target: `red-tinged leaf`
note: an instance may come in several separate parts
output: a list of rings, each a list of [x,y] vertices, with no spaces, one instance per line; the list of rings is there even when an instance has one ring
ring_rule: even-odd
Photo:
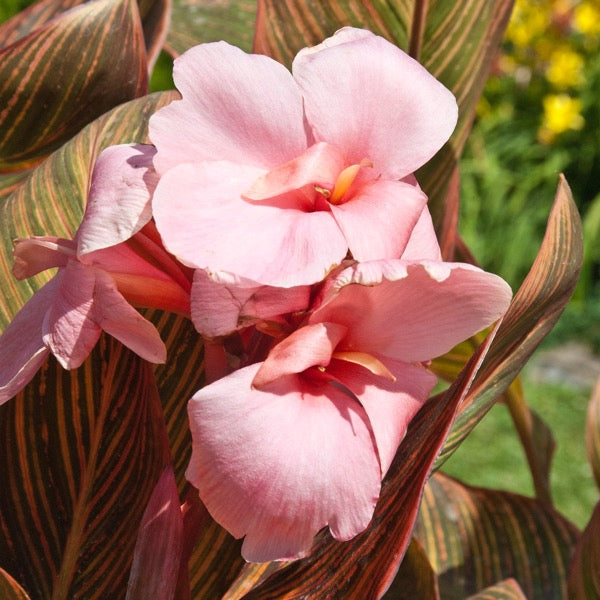
[[[125,591],[139,524],[156,482],[170,458],[161,408],[151,366],[106,335],[102,337],[89,358],[79,370],[66,371],[51,357],[34,379],[16,398],[0,407],[0,472],[3,483],[0,499],[0,561],[34,598],[119,598]]]
[[[30,598],[16,580],[7,573],[4,569],[0,568],[0,597],[4,600],[30,600]]]
[[[7,324],[37,289],[50,278],[51,274],[46,272],[26,281],[17,282],[12,275],[12,239],[34,235],[55,235],[60,237],[71,238],[79,225],[87,199],[93,165],[99,152],[107,146],[118,143],[147,141],[147,120],[153,112],[177,97],[175,93],[165,92],[136,100],[117,108],[96,120],[34,170],[26,181],[12,194],[0,204],[0,279],[2,286],[0,297],[0,331],[4,330]]]
[[[542,340],[555,324],[571,296],[577,281],[583,257],[583,244],[580,218],[566,180],[561,175],[556,196],[549,218],[545,236],[538,254],[528,275],[515,296],[503,320],[497,335],[471,389],[462,405],[439,462],[443,462],[455,449],[492,406],[498,396],[505,391]]]
[[[459,171],[457,165],[454,170],[448,185],[447,195],[443,205],[443,215],[441,222],[439,240],[442,257],[444,261],[454,261],[459,215]]]
[[[590,520],[577,544],[570,567],[568,583],[569,599],[574,600],[600,600],[600,501],[596,506]]]
[[[24,36],[47,23],[67,10],[86,2],[88,0],[39,0],[4,23],[0,25],[0,40],[2,40],[2,46],[7,46]],[[148,70],[150,74],[166,37],[171,6],[171,0],[137,0],[143,28],[148,61]]]
[[[371,523],[367,530],[347,543],[336,542],[325,531],[319,535],[309,556],[281,569],[244,596],[245,600],[295,599],[317,597],[324,600],[348,597],[350,593],[357,598],[381,598],[393,581],[409,543],[424,486],[436,457],[450,428],[456,408],[464,398],[493,338],[493,331],[447,392],[432,399],[424,405],[412,422],[383,483],[380,497]]]
[[[136,542],[127,589],[126,600],[145,600],[152,598],[171,600],[175,597],[183,548],[183,520],[175,478],[172,466],[168,465],[160,477],[153,491],[143,516]]]
[[[440,600],[437,577],[422,546],[418,540],[414,538],[411,541],[398,572],[391,586],[383,597],[384,600],[412,600],[419,599]]]
[[[576,528],[556,511],[539,501],[507,492],[469,487],[437,472],[426,485],[415,535],[422,544],[437,575],[441,598],[464,598],[506,578],[514,578],[530,600],[561,600],[566,597],[569,560],[579,534]]]
[[[600,379],[599,377],[593,390],[588,409],[586,425],[586,446],[587,454],[594,476],[597,485],[600,489]]]
[[[3,134],[0,140],[0,173],[24,169],[38,163],[94,119],[119,104],[147,93],[147,66],[143,35],[137,6],[134,0],[95,0],[67,12],[0,51],[0,106],[5,107],[0,113],[0,128]]]
[[[259,0],[255,45],[255,52],[267,54],[288,65],[301,48],[317,44],[343,26],[350,25],[368,29],[387,38],[419,60],[426,68],[455,94],[459,107],[459,120],[452,138],[437,155],[417,173],[417,178],[430,198],[430,206],[439,232],[441,228],[448,186],[475,116],[476,106],[512,9],[513,0],[470,0],[463,2],[450,2],[445,0],[338,0],[327,2],[316,0]]]
[[[165,48],[173,57],[177,57],[191,47],[200,43],[224,40],[247,51],[252,49],[257,6],[255,0],[211,0],[203,2],[190,2],[186,0],[173,0],[171,23]]]
[[[469,597],[467,600],[527,600],[527,599],[517,582],[514,579],[510,578],[488,587],[480,592]]]

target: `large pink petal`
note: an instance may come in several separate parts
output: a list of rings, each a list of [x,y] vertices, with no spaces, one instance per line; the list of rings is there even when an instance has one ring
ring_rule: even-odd
[[[376,180],[363,185],[349,201],[339,205],[331,205],[331,210],[346,239],[349,249],[356,260],[362,261],[400,257],[422,212],[428,198],[418,188],[398,181]]]
[[[396,378],[396,382],[376,375],[361,366],[344,361],[333,359],[327,368],[327,372],[340,381],[356,395],[367,414],[377,443],[383,477],[387,471],[404,436],[409,423],[427,399],[437,380],[436,376],[422,366],[405,363],[386,358],[380,358],[385,365]]]
[[[183,98],[158,111],[151,117],[149,127],[150,137],[158,152],[154,162],[157,170],[162,175],[177,164],[210,160],[227,160],[269,169],[292,159],[304,151],[307,145],[301,94],[287,68],[265,56],[248,54],[223,42],[195,46],[177,59],[174,66],[174,81]]]
[[[262,171],[226,162],[209,163],[181,165],[172,169],[161,178],[154,195],[153,210],[157,226],[167,249],[185,264],[194,268],[231,272],[262,284],[285,287],[310,284],[322,280],[333,266],[341,262],[348,250],[345,241],[330,212],[303,212],[287,196],[272,202],[257,203],[244,201],[240,196]]]
[[[17,314],[4,331],[0,338],[0,404],[6,402],[18,393],[34,376],[45,360],[49,352],[42,340],[42,325],[48,306],[52,303],[61,279],[60,274],[35,293]]]
[[[220,272],[212,274],[198,268],[194,273],[191,303],[191,317],[197,330],[204,336],[215,337],[227,335],[239,329],[263,320],[277,320],[281,315],[306,309],[310,302],[310,286],[299,286],[291,288],[282,288],[262,285],[234,274]]]
[[[152,218],[151,205],[151,197],[158,180],[152,161],[156,151],[151,145],[117,145],[106,148],[98,157],[94,169],[85,213],[77,234],[79,255],[118,244],[130,238],[141,229]]]
[[[311,316],[310,322],[336,322],[349,328],[344,341],[351,349],[375,353],[406,362],[415,362],[429,360],[450,350],[453,346],[489,325],[502,316],[508,307],[512,294],[509,286],[499,277],[467,264],[435,262],[412,263],[398,260],[359,263],[341,273],[336,282],[339,292]]]
[[[426,205],[411,233],[410,237],[401,257],[403,260],[420,261],[424,260],[437,261],[441,261],[441,252],[435,231],[433,225],[431,215]]]
[[[367,417],[359,403],[324,381],[308,380],[300,376],[283,377],[264,390],[252,389],[250,385],[260,365],[256,364],[238,371],[200,390],[187,405],[192,435],[192,456],[185,476],[198,488],[202,500],[214,518],[236,537],[246,536],[241,552],[246,560],[259,562],[300,557],[309,552],[314,534],[328,524],[335,539],[347,540],[364,530],[370,521],[380,489],[380,469]]]
[[[325,141],[343,148],[350,163],[358,163],[365,158],[371,159],[376,172],[393,179],[400,178],[412,172],[429,160],[449,138],[457,122],[457,106],[453,95],[412,58],[384,39],[363,30],[345,28],[318,46],[301,51],[294,60],[292,72],[304,95],[306,115],[318,141]]]
[[[325,367],[329,364],[333,351],[346,332],[346,327],[333,323],[318,323],[302,327],[297,330],[273,347],[266,359],[262,364],[252,383],[253,387],[262,388],[285,375],[298,374],[313,366]]]

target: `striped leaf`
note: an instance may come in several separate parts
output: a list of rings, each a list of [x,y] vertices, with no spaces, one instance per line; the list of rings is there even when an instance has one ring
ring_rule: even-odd
[[[0,495],[0,563],[15,576],[33,597],[58,599],[83,598],[119,598],[124,593],[139,524],[155,484],[169,459],[163,416],[151,366],[107,336],[103,336],[89,358],[79,370],[65,371],[52,357],[23,392],[0,408],[0,471],[4,483]]]
[[[475,110],[493,59],[510,15],[513,0],[467,0],[463,2],[449,2],[445,0],[338,0],[327,2],[316,0],[259,0],[255,51],[269,55],[288,65],[300,48],[317,44],[343,26],[349,25],[365,28],[385,37],[416,58],[455,94],[459,107],[459,121],[453,136],[436,157],[417,173],[418,180],[430,198],[430,205],[438,230],[442,231],[448,186],[475,116]]]
[[[594,509],[592,516],[578,543],[571,563],[568,582],[569,596],[570,600],[600,600],[600,501]]]
[[[9,172],[24,169],[36,164],[68,140],[92,120],[121,103],[147,93],[147,67],[144,40],[137,7],[135,0],[95,0],[67,12],[0,51],[0,106],[7,107],[0,112],[0,172]]]
[[[586,425],[586,447],[588,459],[591,465],[595,480],[600,490],[600,377],[597,381],[589,404]]]
[[[540,501],[506,492],[469,487],[437,472],[427,484],[414,534],[422,544],[436,573],[442,598],[464,598],[506,578],[515,578],[528,600],[561,600],[566,597],[569,559],[578,535],[578,530],[558,513]]]
[[[173,0],[171,23],[165,47],[175,58],[191,47],[200,43],[224,40],[247,51],[252,51],[256,13],[256,0],[226,0],[192,3],[186,0]]]
[[[87,0],[39,0],[0,26],[0,39],[5,47],[18,39],[44,25],[67,10],[83,3]],[[164,41],[168,27],[168,22],[171,0],[138,0],[138,5],[143,27],[145,43],[148,58],[149,72],[156,59]]]
[[[545,236],[538,254],[528,275],[515,296],[502,322],[495,339],[470,391],[460,409],[451,434],[440,457],[440,462],[444,461],[462,441],[492,406],[498,396],[505,391],[542,340],[555,324],[571,296],[577,281],[582,261],[583,245],[580,218],[566,180],[561,175],[555,200],[549,218]]]
[[[0,277],[3,292],[0,296],[0,332],[37,289],[51,277],[47,272],[23,282],[17,282],[11,274],[12,262],[12,239],[34,235],[55,235],[60,237],[71,238],[79,225],[85,204],[94,162],[100,151],[111,144],[146,141],[147,118],[156,110],[176,97],[174,93],[160,93],[136,100],[117,108],[96,120],[34,170],[26,181],[0,205]]]
[[[488,587],[480,592],[469,597],[467,600],[527,600],[527,599],[517,582],[514,579],[510,578]]]
[[[309,556],[280,569],[244,596],[245,600],[297,599],[315,597],[326,600],[349,597],[350,592],[355,598],[381,598],[392,583],[411,539],[411,533],[417,514],[422,491],[436,457],[450,428],[455,410],[464,398],[493,338],[494,331],[478,350],[447,392],[432,399],[424,405],[412,422],[383,483],[380,497],[371,523],[367,530],[349,542],[336,542],[324,531],[317,539]]]
[[[3,569],[0,568],[0,598],[7,600],[30,600],[30,598],[16,580],[12,577]]]

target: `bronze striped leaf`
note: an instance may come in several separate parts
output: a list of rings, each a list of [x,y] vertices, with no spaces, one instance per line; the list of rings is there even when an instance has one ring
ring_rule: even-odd
[[[459,107],[459,120],[455,131],[449,141],[435,157],[417,173],[417,178],[430,199],[430,206],[438,231],[442,230],[445,211],[445,202],[449,184],[474,119],[476,106],[512,9],[513,0],[467,0],[460,3],[441,0],[338,0],[327,2],[316,0],[259,0],[255,51],[269,55],[288,65],[301,48],[317,44],[343,26],[349,25],[365,28],[385,37],[412,55],[455,94]]]
[[[598,378],[591,397],[588,407],[588,411],[586,423],[586,447],[588,459],[592,468],[595,480],[598,487],[600,490],[600,378]]]
[[[509,577],[515,579],[528,600],[561,600],[566,597],[567,572],[570,556],[579,533],[575,527],[552,508],[537,500],[501,491],[470,487],[437,472],[427,484],[414,534],[423,545],[437,575],[441,597],[461,599]]]
[[[542,340],[553,327],[571,297],[578,278],[583,256],[583,243],[580,218],[565,177],[561,176],[542,245],[530,271],[514,298],[503,320],[497,335],[468,395],[461,405],[452,431],[440,457],[441,462],[448,457],[492,406],[498,396],[505,391]]]
[[[3,569],[0,568],[0,598],[7,600],[30,600],[30,598],[16,580],[12,577]]]
[[[517,582],[514,579],[510,578],[488,587],[484,590],[469,597],[467,600],[527,600],[527,599]]]
[[[103,336],[81,369],[66,371],[51,357],[31,383],[15,398],[0,408],[0,470],[4,484],[0,493],[0,563],[19,580],[32,597],[57,600],[76,598],[123,598],[139,523],[155,484],[169,459],[164,422],[151,366],[108,336]]]
[[[600,501],[594,508],[592,516],[578,543],[571,563],[568,582],[569,598],[573,600],[600,600]]]
[[[134,0],[95,0],[65,13],[0,51],[0,127],[3,133],[0,143],[0,173],[24,169],[36,164],[68,140],[92,120],[121,103],[146,93],[148,84],[146,54],[138,9]]]

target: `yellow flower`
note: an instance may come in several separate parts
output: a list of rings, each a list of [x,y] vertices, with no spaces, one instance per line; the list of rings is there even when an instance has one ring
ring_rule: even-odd
[[[546,78],[556,89],[564,89],[577,86],[584,82],[583,69],[584,65],[584,61],[583,57],[569,48],[563,47],[553,51],[551,55],[549,64],[546,71]]]
[[[566,94],[558,94],[544,96],[543,103],[544,113],[542,125],[538,133],[539,140],[545,143],[552,143],[556,136],[568,130],[580,130],[583,126],[585,122],[581,112],[581,101]]]
[[[595,3],[583,1],[576,6],[574,13],[573,22],[576,29],[585,35],[596,35],[600,33],[600,10]]]

